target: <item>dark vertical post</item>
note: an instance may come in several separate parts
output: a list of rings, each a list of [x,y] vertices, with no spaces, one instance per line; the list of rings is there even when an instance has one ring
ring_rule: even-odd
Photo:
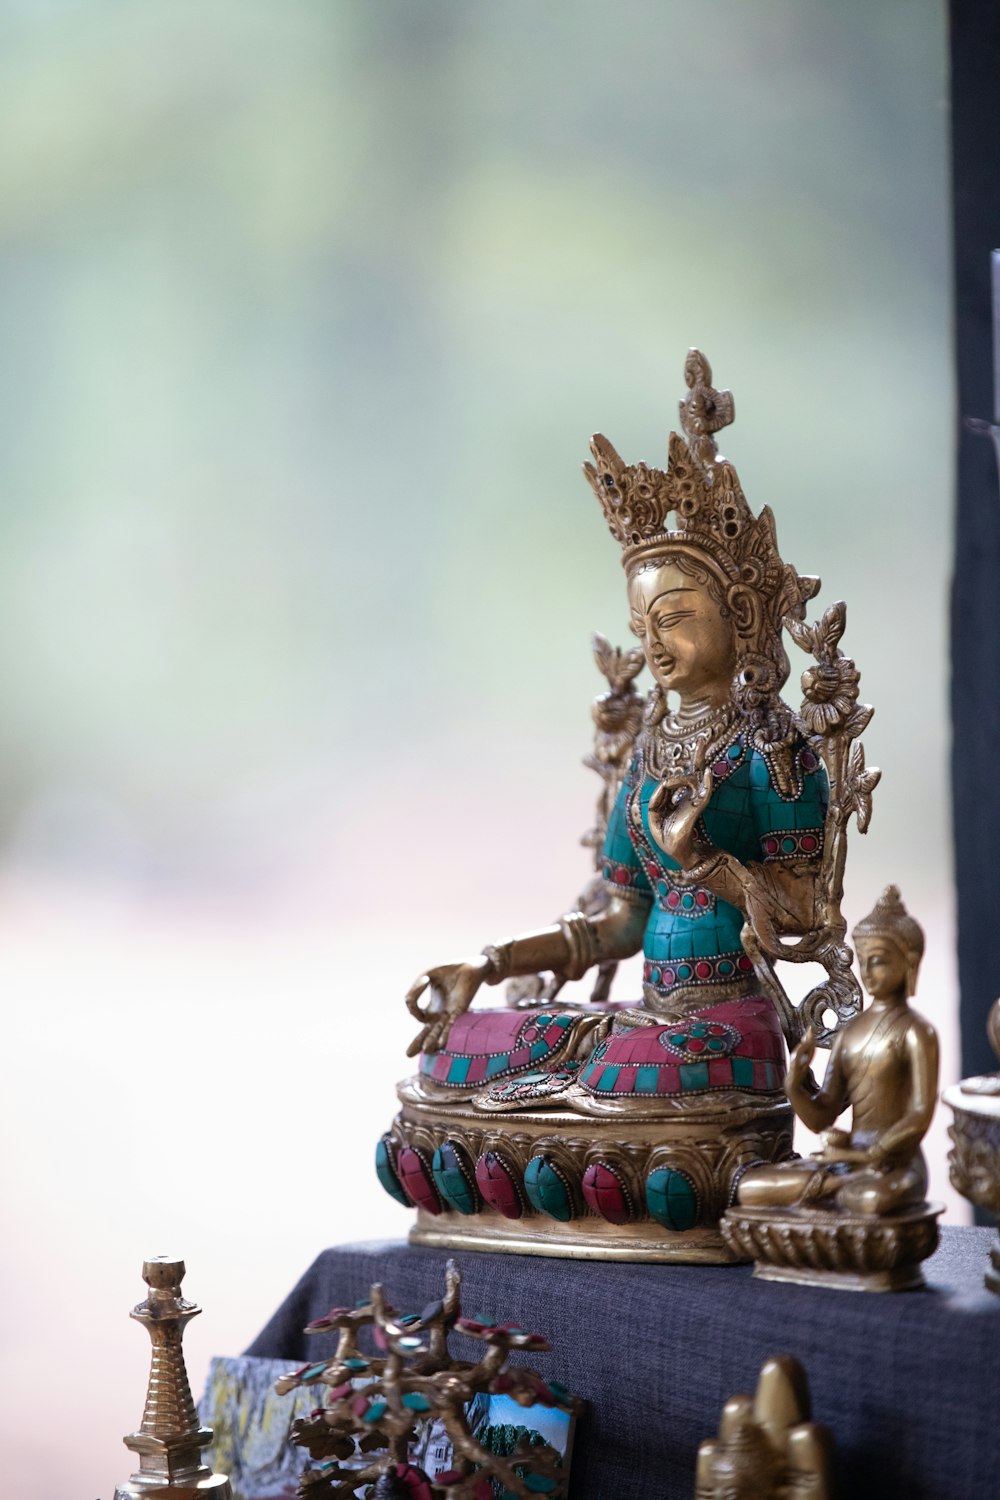
[[[952,774],[957,889],[962,1071],[966,1075],[991,1071],[997,1067],[985,1034],[987,1011],[1000,990],[1000,493],[996,456],[988,431],[970,429],[965,419],[997,420],[991,290],[991,252],[1000,246],[1000,7],[995,0],[951,0],[951,92],[958,465],[955,568],[951,604],[952,656]]]

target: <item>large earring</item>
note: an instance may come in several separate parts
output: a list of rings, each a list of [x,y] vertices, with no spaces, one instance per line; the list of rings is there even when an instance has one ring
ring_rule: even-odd
[[[747,652],[739,658],[731,689],[733,699],[745,717],[756,718],[766,712],[774,696],[777,686],[777,671],[772,659],[758,652]]]

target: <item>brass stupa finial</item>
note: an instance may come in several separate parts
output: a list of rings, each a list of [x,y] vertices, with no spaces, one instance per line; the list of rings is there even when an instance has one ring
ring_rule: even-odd
[[[116,1500],[233,1500],[227,1477],[212,1472],[201,1460],[201,1450],[212,1442],[212,1431],[199,1425],[181,1348],[184,1326],[202,1310],[182,1297],[180,1287],[186,1269],[183,1261],[160,1256],[144,1261],[142,1276],[150,1290],[146,1299],[132,1310],[131,1316],[146,1327],[152,1343],[152,1359],[145,1406],[139,1430],[124,1437],[125,1446],[139,1455],[139,1467],[127,1483],[115,1489]]]

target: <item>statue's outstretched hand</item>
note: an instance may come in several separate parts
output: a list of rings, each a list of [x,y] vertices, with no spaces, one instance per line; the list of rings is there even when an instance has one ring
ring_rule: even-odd
[[[661,782],[649,802],[649,823],[654,841],[684,869],[696,863],[699,857],[695,836],[697,822],[712,796],[714,780],[711,768],[705,764],[706,744],[699,747],[692,773],[670,777]]]
[[[489,971],[489,960],[482,954],[471,960],[438,966],[419,976],[405,996],[407,1009],[421,1025],[421,1030],[407,1049],[407,1056],[413,1056],[423,1051],[432,1052],[440,1049],[454,1020],[466,1011]],[[429,992],[426,1003],[419,1003],[425,992]]]

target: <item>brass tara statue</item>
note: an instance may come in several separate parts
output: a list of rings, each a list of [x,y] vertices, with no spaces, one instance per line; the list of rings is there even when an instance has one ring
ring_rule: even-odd
[[[949,1158],[950,1178],[953,1186],[975,1205],[992,1213],[1000,1220],[1000,1072],[964,1080],[944,1091],[943,1100],[953,1111],[955,1122],[948,1128],[953,1143]],[[985,1287],[1000,1296],[1000,1234],[993,1241],[990,1251],[990,1264],[985,1273]],[[991,1007],[986,1031],[994,1050],[1000,1058],[1000,998]]]
[[[573,910],[548,925],[421,973],[405,1000],[419,1028],[409,1055],[419,1054],[418,1072],[399,1086],[401,1111],[377,1149],[376,1168],[386,1191],[417,1210],[416,1243],[637,1259],[727,1261],[739,1254],[718,1230],[746,1169],[790,1157],[792,1116],[783,1088],[787,1053],[810,1024],[820,1046],[861,1009],[841,906],[848,820],[866,830],[878,771],[866,767],[860,739],[873,711],[858,701],[859,672],[839,648],[847,610],[838,602],[810,625],[805,610],[820,584],[781,559],[771,510],[752,514],[734,466],[717,452],[716,434],[733,421],[733,395],[715,388],[707,359],[692,349],[683,370],[687,388],[665,469],[626,464],[605,437],[594,437],[585,476],[622,551],[630,622],[639,645],[626,652],[595,636],[595,656],[610,689],[596,700],[593,766],[602,780],[595,824],[584,837],[598,868]],[[774,969],[777,961],[820,963],[826,977],[797,1008],[790,1003]],[[643,952],[642,997],[630,1003],[608,998],[617,964]],[[780,698],[790,671],[784,632],[811,657],[797,713]],[[472,1008],[481,988],[507,983],[506,1006]],[[653,682],[644,695],[633,682],[644,666]],[[565,988],[591,974],[589,992]]]
[[[718,1437],[701,1443],[697,1462],[695,1500],[782,1500],[791,1495],[807,1500],[832,1500],[831,1443],[827,1429],[810,1421],[810,1394],[804,1369],[796,1359],[784,1354],[768,1360],[762,1368],[755,1396],[738,1395],[731,1398],[724,1407]]]
[[[933,1026],[909,1006],[925,944],[921,927],[906,911],[896,887],[891,885],[853,932],[861,973],[872,1004],[836,1035],[822,1087],[817,1085],[810,1070],[815,1041],[810,1030],[793,1053],[785,1088],[796,1114],[811,1131],[823,1133],[823,1146],[816,1156],[748,1169],[738,1188],[738,1202],[722,1223],[735,1248],[754,1254],[758,1276],[877,1290],[899,1290],[923,1284],[918,1263],[936,1248],[939,1207],[926,1204],[927,1170],[920,1144],[934,1113],[938,1082],[938,1042]],[[849,1105],[853,1111],[850,1130],[834,1128],[834,1122]]]

